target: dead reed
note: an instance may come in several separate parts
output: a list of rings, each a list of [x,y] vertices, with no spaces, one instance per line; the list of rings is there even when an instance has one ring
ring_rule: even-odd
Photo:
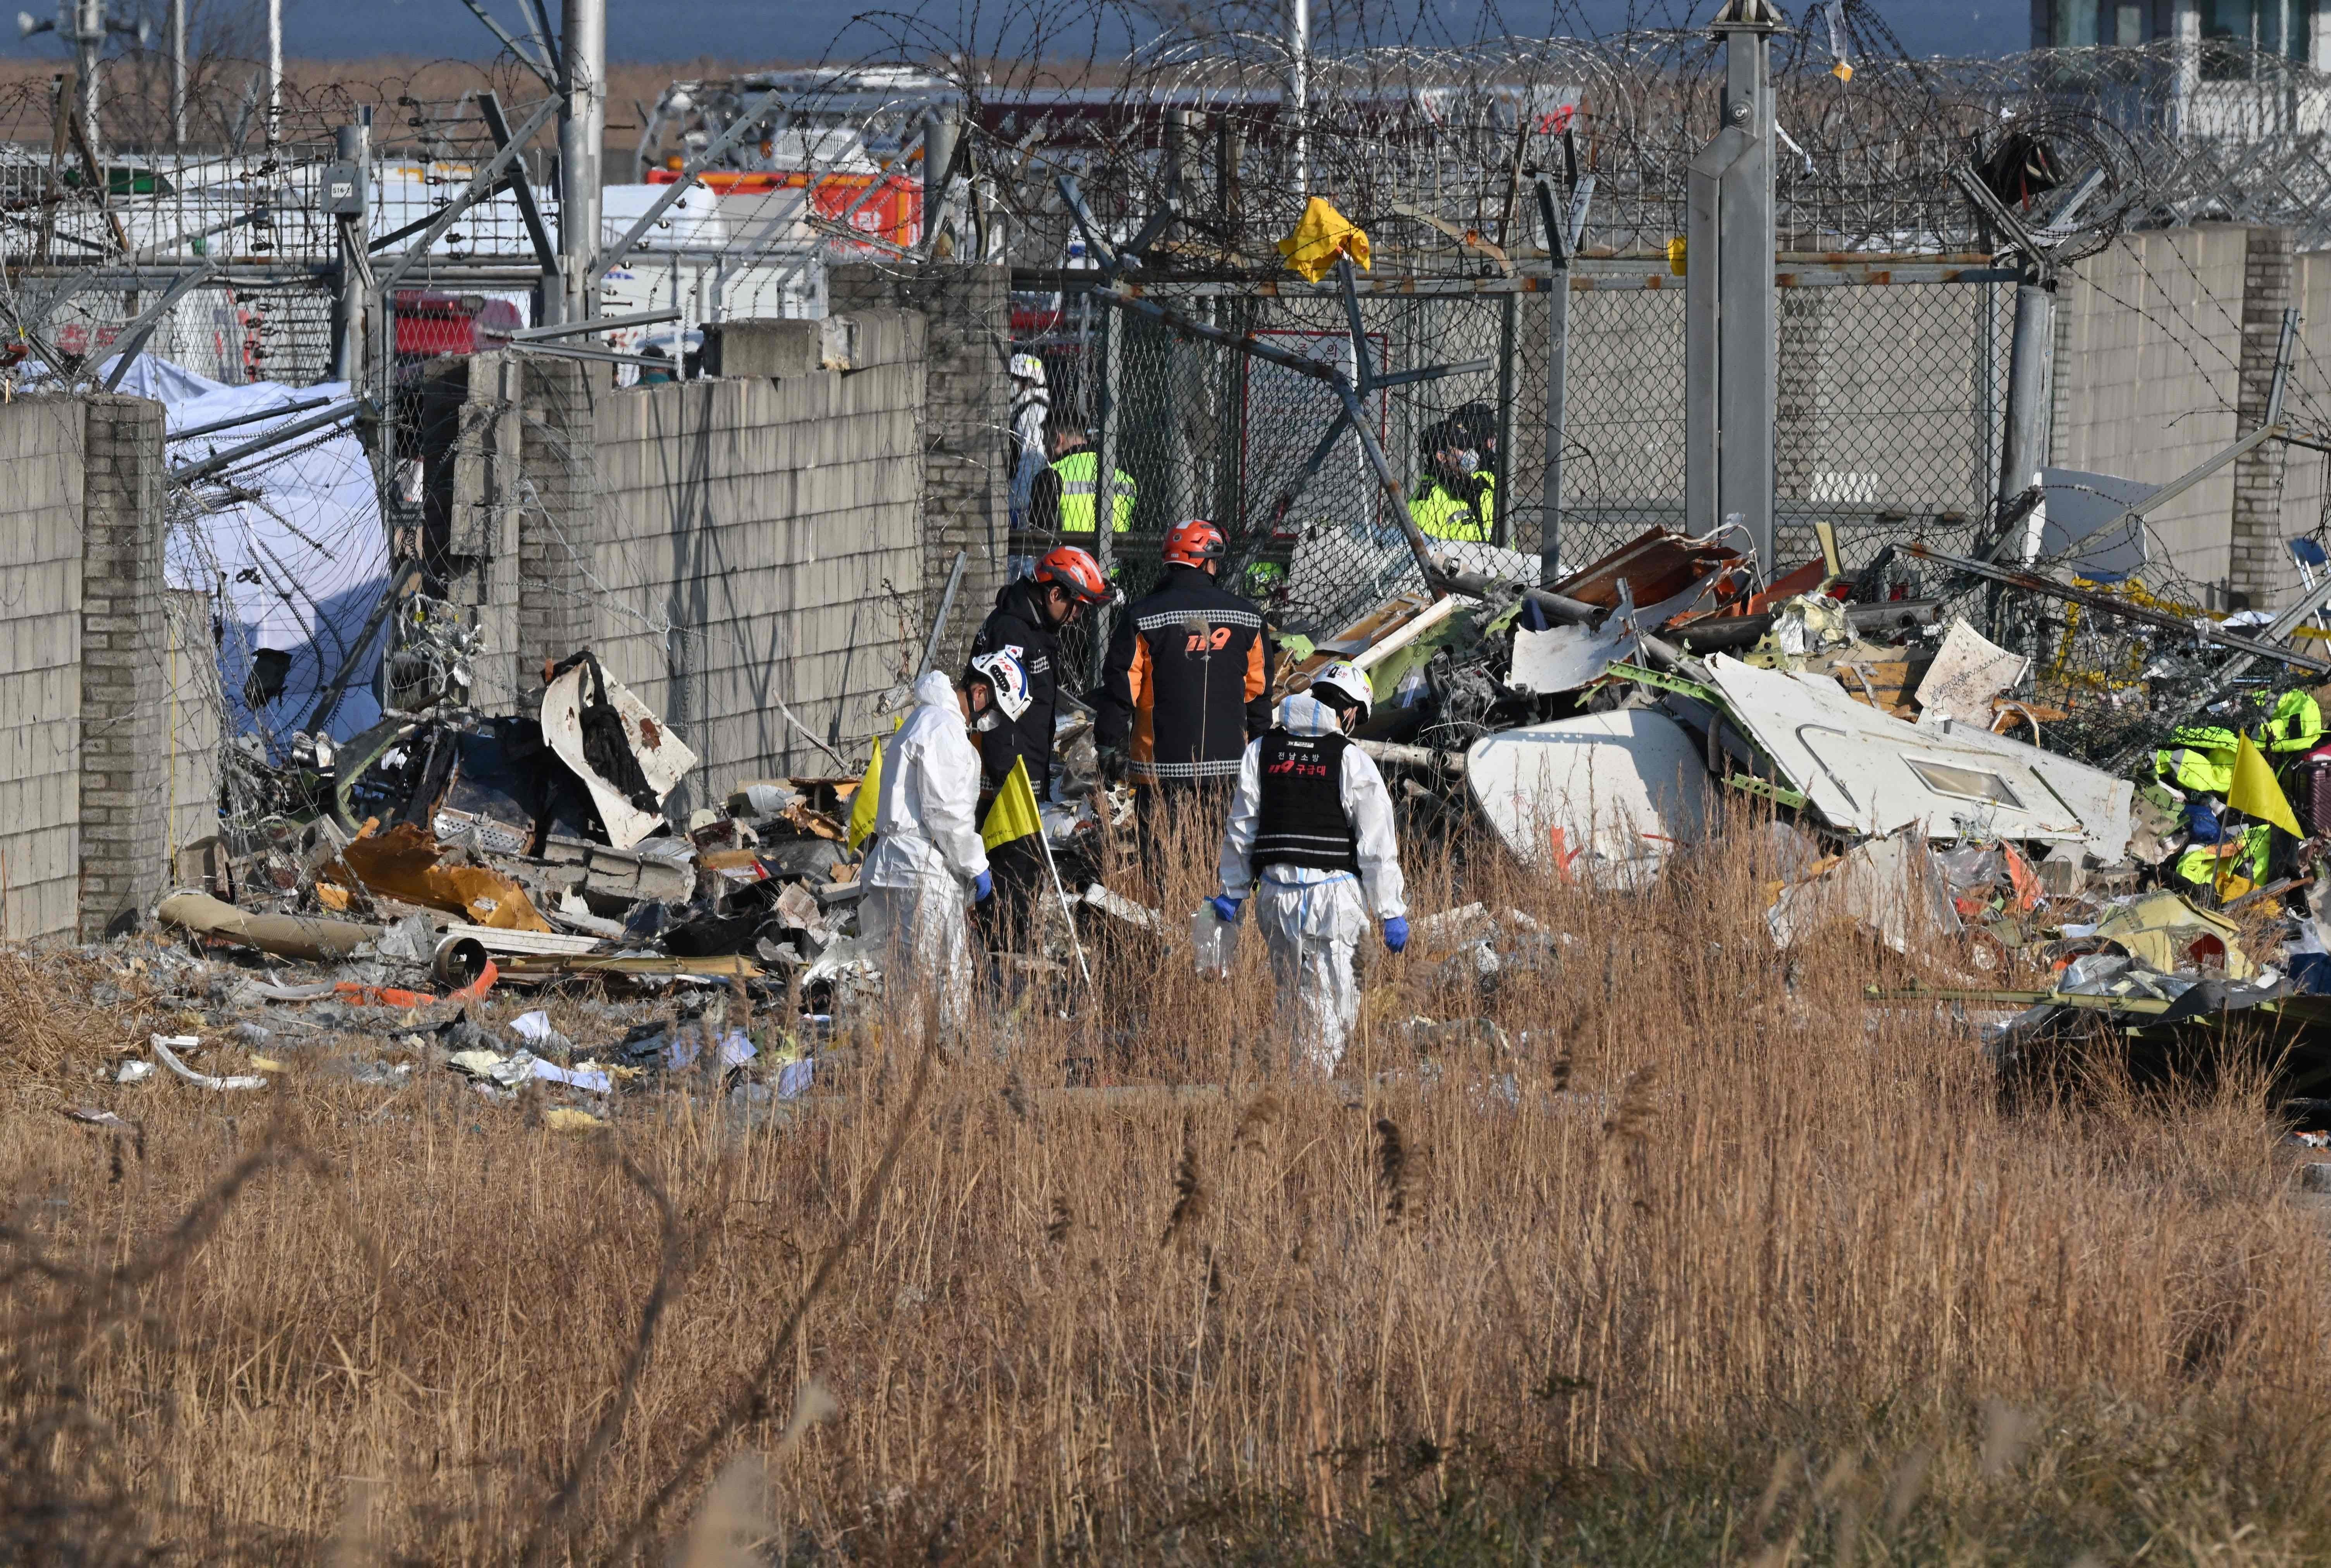
[[[1270,986],[1251,927],[1227,985],[1130,938],[1103,945],[1104,1009],[1071,1023],[1038,1000],[993,1007],[945,1054],[920,1049],[937,1026],[859,1032],[853,1066],[790,1125],[746,1126],[708,1100],[633,1101],[605,1136],[566,1135],[431,1078],[395,1092],[295,1070],[261,1102],[45,1076],[142,1123],[142,1147],[24,1107],[0,1149],[12,1209],[0,1239],[0,1557],[477,1562],[1099,1560],[1688,1562],[2319,1560],[2331,1545],[2318,1414],[2331,1391],[2331,1310],[2321,1221],[2292,1202],[2256,1082],[2140,1095],[2101,1067],[2082,1096],[2003,1110],[1963,1027],[1861,1003],[1877,960],[1844,933],[1784,961],[1763,936],[1760,853],[1744,834],[1638,898],[1603,895],[1433,852],[1412,868],[1417,911],[1470,899],[1525,914],[1546,938],[1537,964],[1496,974],[1445,944],[1368,957],[1370,1001],[1343,1089],[1289,1079],[1271,1048]],[[1212,888],[1202,846],[1181,843],[1162,899],[1175,921]],[[1413,1018],[1493,1020],[1511,1052],[1481,1033],[1411,1028]]]

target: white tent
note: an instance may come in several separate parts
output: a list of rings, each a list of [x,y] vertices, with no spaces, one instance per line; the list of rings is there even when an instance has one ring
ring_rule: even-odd
[[[166,554],[168,585],[211,594],[220,670],[232,725],[256,734],[280,756],[292,731],[305,727],[320,692],[352,661],[351,678],[326,727],[342,740],[378,720],[376,683],[382,638],[363,639],[364,629],[387,589],[390,554],[375,476],[365,451],[345,423],[266,450],[173,498]],[[148,355],[134,360],[119,390],[165,404],[171,466],[178,469],[248,443],[322,408],[259,418],[208,435],[181,438],[179,432],[288,405],[344,402],[350,394],[345,382],[296,388],[272,383],[224,386]],[[281,661],[257,658],[264,650],[289,656],[279,693],[252,708],[244,696],[252,671]]]

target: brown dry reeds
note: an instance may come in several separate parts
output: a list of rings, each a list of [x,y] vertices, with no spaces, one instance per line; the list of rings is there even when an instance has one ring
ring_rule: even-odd
[[[1227,984],[1129,933],[1101,944],[1101,1006],[998,1002],[940,1057],[934,1026],[857,1032],[847,1070],[789,1120],[751,1122],[707,1097],[627,1099],[608,1138],[562,1134],[440,1080],[391,1092],[295,1069],[255,1103],[166,1084],[77,1090],[142,1123],[144,1156],[51,1112],[19,1112],[0,1155],[11,1202],[0,1290],[0,1437],[18,1460],[0,1492],[0,1557],[518,1563],[689,1561],[1241,1561],[1833,1562],[2307,1561],[2331,1550],[2318,1415],[2331,1389],[2331,1301],[2321,1221],[2293,1202],[2257,1083],[2138,1094],[2099,1066],[2081,1098],[2003,1108],[1967,1030],[1937,1012],[1871,1010],[1860,993],[1880,962],[1843,933],[1784,961],[1762,933],[1765,868],[1746,834],[1630,898],[1427,854],[1412,868],[1417,911],[1470,899],[1528,915],[1545,942],[1507,940],[1495,982],[1446,946],[1365,958],[1375,1001],[1338,1084],[1304,1082],[1277,1067],[1269,981],[1251,925]],[[1212,890],[1202,842],[1167,846],[1169,925]],[[1403,1027],[1413,1017],[1493,1019],[1509,1041]]]

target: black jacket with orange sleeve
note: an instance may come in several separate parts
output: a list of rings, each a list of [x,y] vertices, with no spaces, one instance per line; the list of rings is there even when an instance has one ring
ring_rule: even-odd
[[[1246,743],[1269,727],[1270,657],[1261,616],[1252,603],[1218,586],[1213,577],[1199,568],[1169,565],[1159,589],[1128,607],[1117,622],[1096,703],[1098,744],[1127,751],[1130,774],[1137,784],[1184,784],[1210,779],[1235,782]]]

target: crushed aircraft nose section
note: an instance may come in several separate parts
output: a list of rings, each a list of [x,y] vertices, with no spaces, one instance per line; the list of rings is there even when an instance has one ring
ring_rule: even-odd
[[[1630,708],[1585,715],[1493,734],[1475,743],[1467,754],[1465,777],[1478,808],[1517,857],[1593,885],[1633,889],[1647,885],[1676,847],[1701,841],[1708,826],[1708,774],[1698,743],[1680,724],[1654,710]]]
[[[606,675],[595,657],[586,652],[573,657],[555,671],[543,697],[540,718],[544,737],[556,755],[586,784],[614,849],[630,849],[664,825],[661,803],[699,760],[693,752],[623,685]]]

